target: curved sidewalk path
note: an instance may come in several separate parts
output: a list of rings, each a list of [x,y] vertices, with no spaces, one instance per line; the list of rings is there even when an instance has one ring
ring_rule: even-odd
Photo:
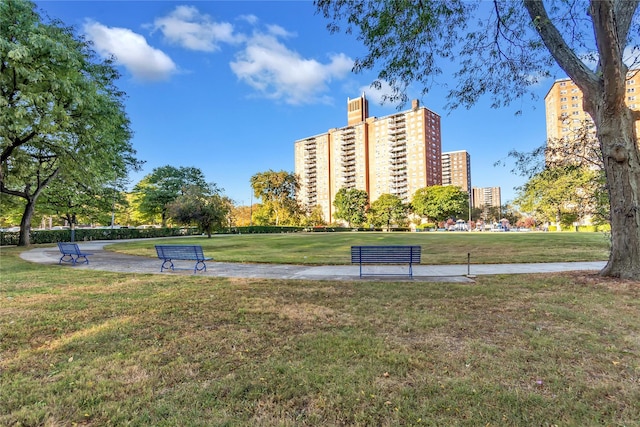
[[[550,273],[584,270],[601,270],[605,265],[606,261],[588,262],[578,262],[499,264],[444,265],[418,265],[413,267],[413,279],[406,277],[408,266],[366,266],[364,272],[369,273],[398,273],[398,275],[374,276],[359,277],[359,267],[354,265],[307,266],[301,265],[233,263],[210,261],[207,264],[207,271],[198,273],[198,275],[217,277],[315,280],[417,281],[432,282],[473,282],[472,277],[476,275]],[[75,268],[116,272],[160,274],[160,259],[128,255],[104,250],[104,246],[115,241],[77,242],[83,252],[94,253],[89,258],[89,264],[78,264]],[[21,258],[28,261],[45,264],[58,264],[61,255],[57,247],[31,249],[21,254]],[[193,262],[179,261],[174,264],[186,270],[166,271],[161,274],[193,274]]]

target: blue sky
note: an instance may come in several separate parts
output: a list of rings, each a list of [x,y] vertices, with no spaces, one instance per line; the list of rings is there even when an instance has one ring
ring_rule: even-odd
[[[324,17],[316,14],[312,1],[49,1],[36,2],[43,14],[59,19],[93,41],[95,50],[101,55],[115,54],[122,77],[117,85],[127,93],[126,107],[134,133],[132,142],[139,159],[145,161],[142,171],[130,175],[132,186],[155,168],[166,165],[201,168],[209,182],[214,182],[239,204],[248,204],[251,198],[250,176],[270,169],[294,171],[294,141],[346,125],[346,101],[364,92],[369,100],[370,116],[383,116],[397,112],[397,105],[379,105],[381,93],[369,87],[376,74],[355,74],[351,72],[352,61],[366,52],[354,35],[329,34]],[[444,110],[446,93],[437,84],[432,87],[427,97],[419,97],[419,88],[409,94],[410,99],[419,98],[422,105],[441,115],[443,151],[467,150],[471,154],[472,185],[478,187],[501,186],[503,203],[513,199],[515,187],[524,183],[524,178],[511,173],[507,153],[512,149],[529,151],[545,142],[544,96],[553,82],[549,80],[534,88],[540,99],[520,101],[509,108],[489,109],[489,99],[481,99],[472,109]],[[493,166],[497,160],[508,160],[507,166]],[[448,82],[445,75],[439,83]]]

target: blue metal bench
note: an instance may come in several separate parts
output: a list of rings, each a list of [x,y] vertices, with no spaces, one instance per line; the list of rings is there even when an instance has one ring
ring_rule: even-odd
[[[62,256],[59,261],[59,265],[63,262],[68,262],[73,265],[80,264],[84,263],[89,264],[88,256],[94,254],[90,253],[84,253],[81,251],[76,243],[62,242],[57,242],[58,246]],[[80,257],[84,259],[84,261],[79,261]]]
[[[363,277],[363,264],[394,264],[398,265],[405,264],[409,266],[408,276],[413,278],[413,272],[412,268],[413,264],[419,264],[421,256],[421,246],[351,246],[351,263],[359,263],[360,271],[360,277]],[[368,274],[371,275],[396,275],[394,274]]]
[[[193,270],[194,274],[200,271],[206,271],[206,266],[205,261],[211,260],[214,258],[206,257],[204,256],[202,247],[198,245],[157,245],[155,246],[158,258],[162,260],[161,273],[164,269],[177,270],[173,262],[175,260],[192,260],[196,262]]]

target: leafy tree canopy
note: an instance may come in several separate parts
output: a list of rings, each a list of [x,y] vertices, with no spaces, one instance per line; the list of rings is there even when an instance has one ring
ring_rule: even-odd
[[[229,225],[230,216],[233,206],[233,204],[230,199],[222,194],[215,184],[210,184],[207,186],[191,185],[185,188],[182,194],[178,196],[175,200],[168,205],[168,210],[173,218],[178,222],[186,225],[195,224],[210,238],[214,230],[220,230]]]
[[[150,217],[160,215],[162,226],[165,227],[168,217],[168,208],[169,204],[185,193],[186,189],[190,187],[197,187],[205,191],[209,190],[209,185],[206,181],[203,173],[200,169],[193,167],[176,167],[168,165],[156,168],[136,185],[133,190],[139,203],[139,208],[142,213]]]
[[[537,174],[521,187],[514,203],[523,211],[532,214],[538,222],[545,221],[555,222],[559,225],[566,219],[571,222],[584,217],[597,214],[599,205],[598,186],[593,184],[601,178],[601,172],[592,169],[573,167],[557,167],[547,169]]]
[[[333,204],[335,208],[334,218],[339,219],[346,220],[350,228],[353,225],[360,226],[366,221],[366,209],[368,202],[368,195],[366,191],[353,188],[351,189],[341,188],[336,194]]]
[[[300,187],[298,178],[294,173],[283,171],[277,171],[269,170],[265,172],[259,172],[252,176],[250,180],[251,186],[254,191],[254,195],[262,200],[262,212],[261,219],[268,213],[266,221],[271,224],[282,225],[285,221],[291,224],[298,222],[301,210],[298,205],[296,195]]]
[[[119,75],[110,61],[100,61],[85,40],[75,35],[73,30],[57,22],[43,22],[35,10],[34,3],[22,0],[2,0],[0,4],[0,193],[25,200],[25,207],[21,222],[20,245],[29,245],[29,231],[37,200],[41,193],[61,172],[88,187],[97,188],[107,181],[125,177],[130,169],[138,168],[140,164],[135,158],[135,152],[130,144],[131,132],[123,104],[124,94],[114,85]]]
[[[456,186],[441,186],[437,185],[435,186],[425,187],[417,190],[414,194],[411,205],[414,213],[435,221],[443,221],[450,218],[456,218],[468,210],[468,194]]]
[[[377,200],[372,203],[368,212],[368,218],[374,226],[384,226],[389,230],[393,224],[399,225],[405,222],[407,217],[407,207],[398,196],[390,194],[382,194]]]

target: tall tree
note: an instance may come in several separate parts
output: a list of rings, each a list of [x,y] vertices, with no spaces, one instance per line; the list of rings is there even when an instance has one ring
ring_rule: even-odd
[[[251,177],[250,182],[255,196],[262,200],[262,209],[266,211],[271,212],[272,222],[277,226],[281,224],[282,219],[287,218],[291,220],[298,218],[300,211],[296,198],[297,191],[299,190],[300,186],[297,176],[293,173],[283,171],[279,171],[267,170],[269,171],[257,173]]]
[[[155,168],[151,173],[147,175],[135,186],[133,190],[139,203],[139,208],[141,212],[151,218],[154,216],[160,216],[162,227],[166,227],[168,216],[168,210],[169,204],[176,200],[179,196],[184,195],[187,188],[194,186],[206,191],[209,187],[206,181],[203,173],[200,169],[193,167],[175,167],[167,165],[161,167]]]
[[[124,94],[115,87],[118,74],[111,62],[98,60],[89,43],[75,35],[72,28],[64,27],[60,22],[44,22],[36,12],[34,4],[24,0],[2,0],[0,4],[0,193],[25,200],[25,208],[21,220],[20,245],[30,244],[29,231],[37,200],[44,190],[62,172],[73,174],[77,182],[83,182],[87,185],[127,175],[128,169],[140,167],[130,142],[131,132],[123,104]]]
[[[393,224],[398,224],[405,222],[407,218],[407,208],[398,196],[390,194],[381,194],[378,199],[371,204],[367,214],[371,222],[376,226],[386,226],[387,230],[389,230]]]
[[[214,184],[210,184],[205,187],[193,185],[184,189],[184,193],[178,197],[168,205],[168,211],[178,222],[186,225],[195,223],[200,229],[204,233],[210,238],[214,230],[220,230],[229,225],[229,217],[233,207],[230,199],[222,194],[221,190]]]
[[[386,80],[395,90],[387,99],[404,102],[407,98],[405,88],[415,81],[422,85],[424,94],[443,72],[443,63],[457,62],[459,68],[453,74],[457,79],[457,86],[449,90],[449,106],[472,106],[482,95],[489,94],[494,108],[505,105],[529,92],[530,87],[549,75],[555,63],[573,80],[583,93],[583,108],[593,119],[602,155],[610,201],[612,244],[609,260],[601,275],[640,279],[640,150],[634,124],[640,117],[640,112],[631,110],[625,105],[626,84],[629,68],[624,62],[626,49],[638,43],[640,23],[636,16],[640,0],[543,1],[539,0],[508,1],[430,0],[419,1],[395,0],[380,2],[369,0],[316,0],[318,11],[331,20],[329,30],[338,32],[342,23],[348,32],[358,31],[358,37],[368,49],[368,54],[355,61],[355,72],[381,66],[376,85]]]
[[[468,194],[456,186],[443,186],[437,185],[418,189],[414,194],[411,205],[414,213],[435,221],[443,221],[450,218],[456,218],[467,211],[468,207]]]
[[[366,210],[368,202],[368,195],[366,191],[353,188],[351,189],[341,188],[336,194],[333,204],[335,208],[334,218],[346,220],[350,228],[353,225],[359,226],[365,222],[366,218]]]

